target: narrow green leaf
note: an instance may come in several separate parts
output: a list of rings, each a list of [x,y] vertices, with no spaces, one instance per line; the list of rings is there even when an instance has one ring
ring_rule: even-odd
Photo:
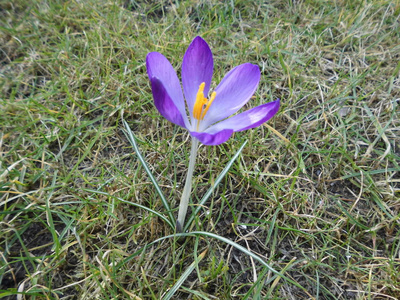
[[[196,208],[192,210],[192,213],[189,219],[184,227],[184,232],[188,230],[189,227],[192,223],[196,215],[198,214],[202,207],[209,198],[214,190],[215,187],[219,184],[231,167],[234,162],[237,158],[247,143],[247,141],[245,141],[236,153],[228,163],[223,170],[218,176],[215,181],[214,185],[211,187],[209,189],[203,197]]]
[[[165,236],[154,241],[148,244],[144,247],[140,249],[122,261],[117,265],[117,269],[121,267],[128,262],[133,259],[149,247],[153,245],[166,239],[171,238],[176,239],[180,237],[199,236],[205,236],[217,239],[236,248],[237,249],[250,256],[264,266],[270,271],[276,275],[274,276],[280,277],[288,282],[305,291],[304,287],[303,287],[298,283],[284,275],[280,272],[274,269],[270,266],[261,258],[247,249],[236,243],[228,239],[218,235],[212,233],[199,231],[193,231],[195,232],[183,233],[178,233],[171,235]],[[295,263],[291,266],[296,265]]]
[[[57,256],[58,255],[61,248],[61,244],[54,225],[53,219],[52,212],[50,208],[50,200],[52,196],[55,189],[51,190],[45,201],[46,212],[49,229],[52,235],[54,243],[52,250],[56,252]],[[56,170],[53,175],[52,185],[50,186],[54,187],[56,184],[56,182],[58,171]]]
[[[217,239],[223,242],[232,246],[238,250],[249,256],[250,256],[255,260],[262,264],[264,266],[270,271],[279,277],[280,277],[300,288],[305,289],[298,284],[298,283],[289,278],[278,271],[274,269],[269,265],[261,258],[257,255],[240,245],[226,238],[212,233],[199,231],[196,231],[188,233],[187,232],[186,236],[193,236],[200,235],[209,237]],[[185,235],[183,234],[178,234],[183,236]]]
[[[353,224],[355,224],[361,228],[365,230],[367,230],[370,228],[356,220],[351,214],[351,213],[346,210],[342,205],[340,201],[338,199],[337,203],[339,207],[340,207],[342,211],[348,218],[351,222]]]
[[[102,124],[101,124],[99,129],[96,132],[95,136],[90,141],[87,147],[82,155],[75,164],[73,168],[69,172],[64,181],[65,183],[69,182],[70,178],[74,175],[76,170],[84,160],[91,152],[92,154],[92,147],[97,143],[100,138],[101,140],[102,128]]]
[[[191,263],[191,264],[180,277],[174,285],[162,299],[163,300],[168,300],[172,299],[172,298],[175,293],[181,286],[186,280],[188,277],[193,271],[198,264],[204,257],[207,251],[208,250],[206,250],[202,252],[195,261]]]
[[[95,190],[87,189],[82,189],[85,191],[103,195],[107,196],[122,202],[129,204],[147,211],[157,216],[167,223],[173,230],[175,227],[175,223],[172,223],[170,220],[160,213],[148,207],[129,201],[123,199],[109,194],[105,192]]]
[[[162,192],[155,178],[151,172],[139,150],[139,149],[136,143],[134,135],[129,126],[125,120],[122,120],[125,128],[124,134],[125,133],[127,137],[135,151],[140,162],[148,175],[160,198],[167,212],[170,222],[167,223],[169,224],[173,223],[172,228],[175,229],[175,225],[176,221],[172,213],[168,202]]]

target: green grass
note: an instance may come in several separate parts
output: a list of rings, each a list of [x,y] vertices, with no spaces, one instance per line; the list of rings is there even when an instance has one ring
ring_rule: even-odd
[[[269,1],[128,1],[26,1],[0,2],[0,299],[188,299],[400,299],[400,293],[400,22],[400,0],[352,1],[285,0]],[[162,52],[179,72],[185,50],[195,35],[201,35],[211,45],[215,62],[214,87],[232,67],[247,62],[258,64],[262,72],[260,87],[245,109],[280,98],[282,106],[278,114],[267,124],[253,130],[237,133],[228,142],[216,147],[201,146],[195,170],[193,200],[198,203],[243,143],[248,141],[241,154],[195,218],[189,230],[208,232],[230,240],[251,251],[284,277],[277,276],[261,263],[230,245],[210,236],[196,235],[179,242],[172,238],[163,238],[174,233],[167,221],[151,212],[159,212],[168,220],[168,213],[125,134],[122,119],[126,120],[136,137],[138,146],[176,217],[178,202],[183,188],[190,148],[189,134],[162,118],[154,106],[145,66],[145,55],[152,50]]]

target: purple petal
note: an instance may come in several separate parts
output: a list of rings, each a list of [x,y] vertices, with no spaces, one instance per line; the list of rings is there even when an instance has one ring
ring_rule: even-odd
[[[204,126],[207,127],[218,121],[222,120],[237,112],[241,107],[247,103],[257,88],[260,78],[260,71],[258,66],[248,63],[237,66],[231,70],[223,79],[216,89],[216,97],[204,119]]]
[[[191,116],[199,87],[202,82],[205,82],[204,96],[207,97],[212,77],[213,69],[213,60],[212,53],[207,43],[202,38],[198,36],[192,42],[189,46],[184,56],[182,66],[182,81],[185,98],[187,102],[190,114]]]
[[[163,84],[157,77],[152,77],[150,81],[151,83],[152,91],[155,105],[161,115],[165,117],[169,121],[175,124],[186,128],[184,119],[181,113],[176,106],[174,101],[171,98]]]
[[[225,129],[218,132],[212,134],[203,132],[190,132],[191,135],[196,138],[202,143],[205,145],[218,145],[223,143],[228,140],[231,136],[233,132],[233,130],[229,129]]]
[[[258,106],[249,110],[222,121],[208,128],[205,132],[211,134],[219,132],[222,130],[227,129],[233,130],[235,132],[242,131],[260,126],[262,124],[270,119],[276,114],[280,106],[280,102],[278,98],[278,100]]]
[[[179,80],[175,71],[169,61],[161,54],[157,52],[152,52],[147,55],[146,60],[146,65],[148,74],[150,81],[155,77],[161,82],[166,94],[168,95],[170,100],[174,103],[174,106],[178,109],[186,124],[188,124],[186,113],[185,102],[183,97],[182,90]],[[159,104],[160,106],[160,99],[158,99]],[[161,93],[158,90],[157,93]],[[154,90],[153,93],[154,96]]]

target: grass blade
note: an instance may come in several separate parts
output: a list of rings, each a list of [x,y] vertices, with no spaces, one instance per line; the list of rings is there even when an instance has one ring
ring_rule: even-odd
[[[174,285],[162,299],[163,300],[168,300],[172,299],[172,298],[175,293],[193,271],[198,264],[204,257],[206,255],[207,249],[203,251],[196,260],[191,263],[191,264],[180,277]]]
[[[214,185],[210,187],[199,203],[199,205],[193,210],[191,215],[189,219],[186,223],[184,227],[184,232],[188,230],[189,227],[192,223],[195,217],[199,212],[202,207],[209,198],[214,190],[214,189],[220,182],[224,177],[231,167],[234,162],[237,158],[247,143],[247,141],[245,141],[236,153],[228,163],[223,170],[218,176],[215,181]]]
[[[214,238],[232,246],[238,250],[251,257],[257,261],[273,273],[274,273],[276,278],[280,277],[288,282],[305,291],[304,287],[303,287],[298,283],[273,268],[268,264],[260,257],[242,246],[226,238],[212,233],[200,231],[195,231],[187,233],[178,233],[171,235],[165,236],[154,241],[148,244],[120,262],[117,267],[118,268],[130,261],[149,247],[157,243],[169,238],[176,239],[181,237],[200,236],[204,236]],[[296,265],[296,264],[291,262],[291,266]]]
[[[172,229],[175,229],[175,223],[172,223],[170,220],[160,213],[148,207],[126,200],[123,199],[107,193],[105,192],[95,190],[87,189],[82,189],[85,191],[94,193],[104,195],[125,203],[129,204],[147,211],[157,216],[167,223]]]
[[[135,151],[140,162],[148,175],[160,198],[165,208],[168,215],[169,219],[171,222],[167,222],[170,224],[172,222],[172,228],[175,229],[175,225],[176,221],[172,213],[168,202],[162,192],[156,180],[147,165],[136,143],[134,135],[129,126],[125,120],[122,120],[123,124],[124,124],[125,130],[124,132]]]

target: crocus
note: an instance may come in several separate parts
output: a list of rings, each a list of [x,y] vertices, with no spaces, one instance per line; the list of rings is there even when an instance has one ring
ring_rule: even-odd
[[[157,52],[152,52],[147,55],[146,61],[147,71],[151,84],[153,96],[156,108],[167,120],[188,130],[192,136],[205,145],[217,145],[223,143],[229,139],[233,133],[257,127],[271,118],[276,114],[279,108],[279,100],[263,104],[241,113],[232,116],[247,103],[254,93],[259,83],[260,77],[259,67],[250,63],[246,63],[233,68],[223,79],[211,94],[209,94],[213,70],[213,58],[209,45],[199,36],[192,41],[183,58],[181,75],[182,79],[183,93],[179,79],[174,69],[168,60],[161,54]]]
[[[181,75],[184,95],[177,74],[168,60],[161,54],[157,52],[152,52],[147,55],[146,64],[156,108],[165,118],[175,124],[187,129],[193,137],[188,170],[185,185],[182,193],[176,225],[176,232],[182,232],[189,202],[193,172],[199,142],[208,145],[218,145],[228,140],[233,133],[256,127],[267,121],[275,115],[279,108],[279,100],[261,105],[249,110],[230,117],[245,105],[253,95],[259,83],[260,77],[260,71],[258,66],[248,63],[237,66],[230,71],[208,98],[213,72],[213,62],[212,53],[207,43],[201,37],[197,37],[192,41],[183,58]]]

